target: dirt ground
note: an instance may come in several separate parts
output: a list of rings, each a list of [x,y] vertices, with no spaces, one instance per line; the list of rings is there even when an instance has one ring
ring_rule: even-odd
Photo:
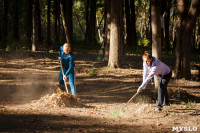
[[[76,85],[78,97],[81,99],[78,105],[74,105],[65,107],[46,107],[32,104],[33,100],[38,100],[48,94],[51,95],[56,92],[60,67],[59,61],[57,59],[57,53],[30,52],[20,51],[0,51],[0,132],[68,132],[72,133],[103,132],[124,133],[128,132],[132,133],[145,132],[173,132],[173,127],[184,127],[193,130],[190,132],[200,132],[200,81],[178,80],[172,79],[168,86],[171,105],[165,106],[162,112],[156,111],[156,105],[157,93],[154,89],[154,85],[149,84],[145,91],[139,94],[127,107],[123,109],[123,115],[112,114],[112,112],[118,111],[135,93],[142,81],[142,61],[140,55],[128,55],[124,57],[125,62],[122,68],[113,69],[107,68],[105,64],[97,62],[97,54],[93,53],[89,54],[75,54],[76,60]],[[162,58],[173,70],[174,62],[174,56],[167,56]],[[198,71],[192,67],[192,74],[194,80],[197,77]],[[199,65],[200,57],[191,60]],[[178,128],[177,133],[182,131]]]

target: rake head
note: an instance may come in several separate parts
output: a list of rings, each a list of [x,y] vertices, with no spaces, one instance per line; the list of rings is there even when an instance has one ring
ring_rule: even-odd
[[[110,113],[106,115],[106,116],[110,118],[113,117],[125,117],[125,114],[123,112],[123,108],[120,109],[120,110],[113,112]]]

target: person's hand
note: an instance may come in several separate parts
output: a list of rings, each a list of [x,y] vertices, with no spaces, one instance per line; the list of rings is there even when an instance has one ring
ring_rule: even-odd
[[[58,60],[61,60],[61,57],[58,57]]]
[[[63,78],[64,82],[67,78],[67,76],[64,75]]]
[[[137,90],[137,94],[138,93],[142,91],[142,88],[140,86]]]

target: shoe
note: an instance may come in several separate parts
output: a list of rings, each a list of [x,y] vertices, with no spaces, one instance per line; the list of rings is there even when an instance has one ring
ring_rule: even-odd
[[[157,111],[162,111],[162,108],[157,108]]]

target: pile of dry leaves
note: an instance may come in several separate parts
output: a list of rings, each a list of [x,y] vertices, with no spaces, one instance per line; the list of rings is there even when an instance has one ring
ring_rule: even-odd
[[[73,97],[71,94],[67,94],[67,93],[62,91],[59,89],[57,89],[57,93],[50,94],[52,95],[47,94],[39,99],[40,100],[35,100],[31,102],[31,105],[34,106],[38,106],[47,107],[54,108],[65,107],[74,106],[78,105],[79,101],[79,97],[78,99]]]

